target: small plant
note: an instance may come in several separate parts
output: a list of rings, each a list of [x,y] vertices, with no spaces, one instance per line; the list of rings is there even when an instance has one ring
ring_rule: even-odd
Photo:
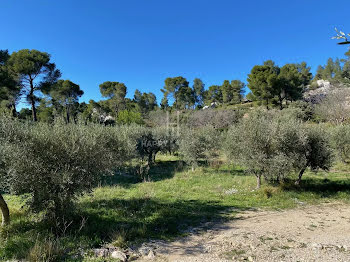
[[[64,254],[64,250],[62,249],[58,240],[46,239],[42,241],[38,240],[37,240],[35,244],[31,249],[28,256],[28,261],[33,262],[53,262],[57,261],[62,258]]]
[[[270,198],[275,194],[276,190],[277,189],[271,186],[266,186],[268,187],[264,187],[263,192],[263,193],[266,198]]]

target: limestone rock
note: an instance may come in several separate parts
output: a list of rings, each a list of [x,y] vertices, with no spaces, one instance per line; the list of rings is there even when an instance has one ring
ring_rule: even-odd
[[[114,251],[111,253],[111,257],[115,259],[118,259],[123,262],[127,261],[127,257],[126,254],[120,251],[116,251],[118,250]]]

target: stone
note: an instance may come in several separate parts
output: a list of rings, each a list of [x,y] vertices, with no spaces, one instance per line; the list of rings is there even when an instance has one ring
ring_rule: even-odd
[[[321,249],[324,247],[322,245],[317,243],[314,243],[311,245],[313,249]]]
[[[254,261],[252,257],[250,255],[248,258],[248,262],[249,261],[253,262]]]
[[[118,259],[123,262],[127,261],[127,257],[126,254],[120,251],[116,251],[118,250],[114,251],[111,253],[111,257],[115,259]]]
[[[142,246],[144,247],[139,248],[138,252],[142,255],[140,256],[146,256],[150,253],[151,249],[148,247]]]
[[[147,256],[148,259],[154,259],[155,258],[155,254],[153,250],[150,250]]]
[[[105,248],[100,248],[96,249],[93,249],[94,255],[97,257],[108,257],[109,255],[109,250]]]
[[[230,188],[232,189],[229,189],[224,192],[226,195],[230,195],[238,193],[238,190],[234,188]]]

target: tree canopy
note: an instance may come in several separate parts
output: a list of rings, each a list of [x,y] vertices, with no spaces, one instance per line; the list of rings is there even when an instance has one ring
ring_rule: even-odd
[[[32,112],[33,121],[37,121],[36,104],[39,100],[36,93],[42,91],[46,89],[56,82],[59,77],[61,76],[61,72],[57,69],[55,64],[50,61],[52,59],[48,53],[35,50],[24,49],[17,52],[12,53],[9,59],[9,64],[14,73],[18,75],[21,86],[26,97],[31,106]]]

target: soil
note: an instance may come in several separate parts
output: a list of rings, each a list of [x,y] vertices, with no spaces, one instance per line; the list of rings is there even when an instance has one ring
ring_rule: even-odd
[[[280,211],[253,210],[241,212],[230,222],[211,225],[209,229],[196,231],[183,238],[179,238],[172,242],[162,241],[153,241],[145,245],[153,251],[151,256],[141,258],[137,261],[151,261],[188,262],[251,261],[285,261],[308,261],[315,261],[319,262],[326,261],[350,261],[350,206],[343,203],[330,203],[316,206],[305,206],[295,209]]]

